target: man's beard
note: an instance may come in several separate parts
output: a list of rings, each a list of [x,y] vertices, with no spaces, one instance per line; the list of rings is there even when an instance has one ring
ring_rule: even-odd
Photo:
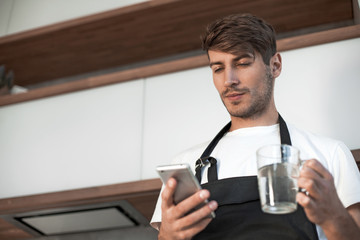
[[[222,96],[226,95],[227,93],[232,91],[239,92],[245,92],[250,95],[251,101],[249,105],[244,107],[235,107],[243,103],[239,102],[235,102],[229,103],[233,106],[228,106],[227,107],[222,97],[222,100],[230,115],[234,117],[245,119],[255,119],[263,114],[267,109],[270,103],[273,93],[273,89],[274,79],[269,67],[267,67],[266,72],[264,89],[256,89],[250,92],[250,89],[246,88],[237,89],[236,87],[232,86],[226,89],[222,94]]]

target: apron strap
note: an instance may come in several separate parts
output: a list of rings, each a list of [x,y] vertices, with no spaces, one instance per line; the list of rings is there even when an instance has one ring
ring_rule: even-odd
[[[201,156],[200,159],[209,157],[216,146],[220,140],[229,130],[231,126],[231,120],[215,137],[207,147]]]
[[[218,180],[217,169],[217,161],[215,158],[211,157],[204,157],[206,158],[201,158],[196,161],[196,166],[195,170],[196,174],[195,175],[199,182],[200,184],[201,180],[201,171],[202,167],[206,165],[209,161],[211,165],[208,170],[208,181],[210,182]]]
[[[210,166],[208,170],[208,181],[213,181],[218,180],[217,171],[217,160],[214,158],[210,156],[210,155],[217,144],[220,140],[229,130],[231,126],[231,122],[229,122],[215,137],[207,147],[201,156],[196,162],[195,170],[196,174],[195,175],[199,182],[200,184],[201,180],[201,171],[204,166],[210,162]]]
[[[284,120],[279,113],[279,124],[280,136],[281,144],[286,144],[291,146],[292,145],[290,135],[288,130],[287,125]]]
[[[218,180],[217,169],[217,163],[216,159],[210,156],[212,152],[218,143],[221,139],[229,130],[231,126],[231,122],[229,122],[215,137],[210,143],[205,150],[201,156],[196,162],[195,170],[196,174],[195,175],[199,182],[200,184],[201,182],[201,178],[202,168],[209,163],[211,164],[208,170],[208,181],[211,182],[217,180]],[[284,120],[281,116],[282,115],[278,114],[278,118],[281,144],[283,144],[292,145],[290,135],[286,124]]]

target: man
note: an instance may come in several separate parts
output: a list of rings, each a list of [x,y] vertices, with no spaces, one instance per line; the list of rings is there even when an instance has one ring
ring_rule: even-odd
[[[202,145],[189,150],[177,157],[174,162],[185,162],[196,168],[196,175],[204,189],[176,205],[173,202],[173,194],[176,188],[176,180],[171,178],[163,188],[151,224],[159,230],[159,239],[330,239],[357,239],[360,235],[360,175],[350,152],[341,142],[313,135],[286,123],[278,113],[275,105],[273,92],[275,79],[280,75],[282,66],[281,56],[276,50],[275,34],[273,28],[261,19],[250,15],[231,15],[218,20],[209,25],[203,39],[203,47],[208,55],[215,85],[226,108],[230,115],[231,121],[215,138],[208,146]],[[260,208],[257,185],[256,150],[266,144],[285,143],[300,149],[302,159],[307,159],[298,177],[298,186],[307,190],[297,194],[298,210],[292,214],[276,215],[263,213]],[[206,199],[210,200],[207,205],[191,213],[186,214]],[[211,211],[216,211],[216,219],[207,218]],[[207,162],[203,168],[202,162]]]

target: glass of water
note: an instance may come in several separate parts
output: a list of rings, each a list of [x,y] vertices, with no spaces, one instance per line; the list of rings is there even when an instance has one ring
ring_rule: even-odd
[[[257,151],[258,182],[258,185],[262,210],[267,213],[276,214],[284,214],[293,212],[297,209],[296,196],[298,190],[297,179],[299,176],[300,167],[299,150],[296,148],[289,145],[284,145],[276,144],[274,145],[268,145],[261,148]]]

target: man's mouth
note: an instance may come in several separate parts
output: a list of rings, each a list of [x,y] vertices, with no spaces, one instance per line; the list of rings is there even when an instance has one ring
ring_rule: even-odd
[[[248,90],[239,90],[237,91],[225,91],[223,94],[224,98],[225,98],[231,101],[237,101],[241,99],[245,94],[249,92]]]

